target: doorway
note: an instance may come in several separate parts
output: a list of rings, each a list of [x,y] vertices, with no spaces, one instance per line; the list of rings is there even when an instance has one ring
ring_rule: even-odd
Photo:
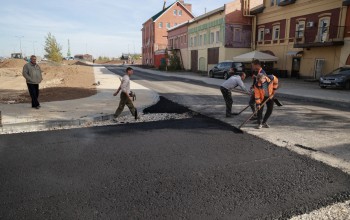
[[[314,75],[315,79],[319,79],[320,78],[322,74],[323,68],[325,61],[325,59],[316,59],[315,62],[315,73]]]
[[[197,72],[198,70],[198,50],[192,50],[191,53],[191,71],[193,72]]]
[[[292,66],[291,75],[292,79],[294,77],[298,79],[300,78],[300,68],[301,58],[295,57],[292,60]]]

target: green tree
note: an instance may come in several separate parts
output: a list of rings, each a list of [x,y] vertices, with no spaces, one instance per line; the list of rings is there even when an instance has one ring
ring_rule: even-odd
[[[176,51],[172,51],[172,55],[169,57],[170,63],[169,68],[168,66],[168,70],[173,71],[180,70],[182,69],[181,64],[180,58],[177,54]]]
[[[46,38],[45,43],[45,49],[46,53],[45,57],[46,57],[50,60],[57,62],[63,61],[62,60],[62,54],[61,52],[62,48],[57,42],[54,36],[49,32]]]

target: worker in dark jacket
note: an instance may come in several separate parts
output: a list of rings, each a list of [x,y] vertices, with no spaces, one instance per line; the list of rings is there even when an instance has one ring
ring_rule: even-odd
[[[253,73],[252,78],[253,80],[252,85],[250,89],[251,89],[252,94],[250,98],[249,104],[251,108],[253,113],[256,111],[255,105],[256,107],[255,100],[254,89],[254,85],[255,85],[257,81],[256,78],[258,74],[266,74],[266,73],[263,69],[259,60],[257,59],[256,59],[252,61],[252,67]],[[250,119],[253,120],[257,120],[257,115],[255,115]]]
[[[271,127],[267,124],[268,117],[269,118],[272,113],[274,104],[273,97],[278,87],[278,81],[277,77],[273,76],[268,76],[264,74],[258,74],[257,77],[257,81],[254,87],[254,91],[256,106],[257,109],[259,109],[257,117],[258,117],[258,127],[256,128],[260,129],[263,127],[267,128]],[[263,114],[264,106],[260,106],[266,101],[267,110],[263,119]],[[270,78],[273,77],[272,79]]]
[[[32,100],[32,108],[34,108],[38,109],[41,107],[39,101],[38,102],[39,92],[39,85],[43,79],[42,76],[41,70],[39,66],[36,62],[36,57],[37,56],[33,55],[30,58],[30,62],[24,65],[22,73],[23,76],[26,80],[28,90]]]

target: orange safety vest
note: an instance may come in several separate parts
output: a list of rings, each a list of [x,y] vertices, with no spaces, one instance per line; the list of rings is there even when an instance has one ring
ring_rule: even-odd
[[[258,81],[254,86],[254,87],[255,98],[256,104],[261,104],[265,97],[265,92],[261,83],[261,82]],[[274,95],[275,91],[278,87],[278,79],[277,77],[272,75],[273,78],[269,78],[272,76],[267,76],[266,79],[267,84],[268,82],[268,86],[269,96]]]

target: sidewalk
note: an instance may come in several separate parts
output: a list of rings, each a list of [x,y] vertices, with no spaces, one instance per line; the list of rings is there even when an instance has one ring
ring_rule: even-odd
[[[286,78],[279,78],[279,88],[277,93],[277,97],[283,97],[320,103],[343,107],[350,108],[350,90],[332,89],[322,89],[318,86],[318,82],[307,82],[303,80],[294,79]],[[134,67],[132,67],[136,70],[147,72],[153,74],[165,76],[182,78],[194,80],[201,81],[210,85],[220,86],[224,81],[223,79],[211,78],[191,72],[163,72],[155,70],[145,69]],[[252,78],[249,78],[244,81],[248,89],[252,83]]]
[[[103,67],[94,67],[95,81],[101,83],[97,88],[97,94],[93,96],[81,99],[61,101],[41,103],[42,108],[38,110],[31,108],[30,104],[0,104],[0,109],[2,116],[2,127],[0,127],[0,132],[30,131],[34,129],[38,130],[66,126],[82,125],[82,124],[111,119],[119,103],[119,95],[115,97],[112,95],[116,90],[120,83],[119,77],[105,68]],[[152,105],[157,102],[159,98],[156,93],[138,84],[131,82],[131,90],[137,93],[137,99],[134,103],[136,108],[141,112],[143,108]],[[130,114],[129,110],[126,106],[122,115]]]

